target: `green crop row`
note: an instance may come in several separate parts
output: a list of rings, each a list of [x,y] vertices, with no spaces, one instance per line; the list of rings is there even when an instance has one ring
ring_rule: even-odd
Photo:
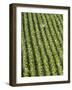
[[[63,19],[62,15],[45,14],[39,13],[22,13],[22,22],[21,39],[21,43],[22,59],[22,75],[23,77],[34,76],[43,76],[58,75],[62,75],[63,73],[63,46],[62,48],[63,44],[62,34],[63,32],[63,26],[62,28]]]

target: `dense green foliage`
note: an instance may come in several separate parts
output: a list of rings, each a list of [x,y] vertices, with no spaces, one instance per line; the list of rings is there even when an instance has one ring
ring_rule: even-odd
[[[21,54],[22,60],[21,58],[22,62],[22,77],[39,76],[43,76],[58,75],[62,75],[63,73],[63,15],[59,14],[51,14],[35,13],[22,13],[22,22],[21,39]]]

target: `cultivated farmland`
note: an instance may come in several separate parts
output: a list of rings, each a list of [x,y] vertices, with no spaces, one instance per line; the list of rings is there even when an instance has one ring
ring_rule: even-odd
[[[63,73],[63,15],[61,14],[53,14],[37,13],[22,13],[21,16],[22,18],[21,22],[22,20],[21,28],[22,26],[21,35],[21,54],[22,66],[21,64],[22,68],[22,74],[21,72],[22,77],[26,77],[43,76],[62,75]]]

